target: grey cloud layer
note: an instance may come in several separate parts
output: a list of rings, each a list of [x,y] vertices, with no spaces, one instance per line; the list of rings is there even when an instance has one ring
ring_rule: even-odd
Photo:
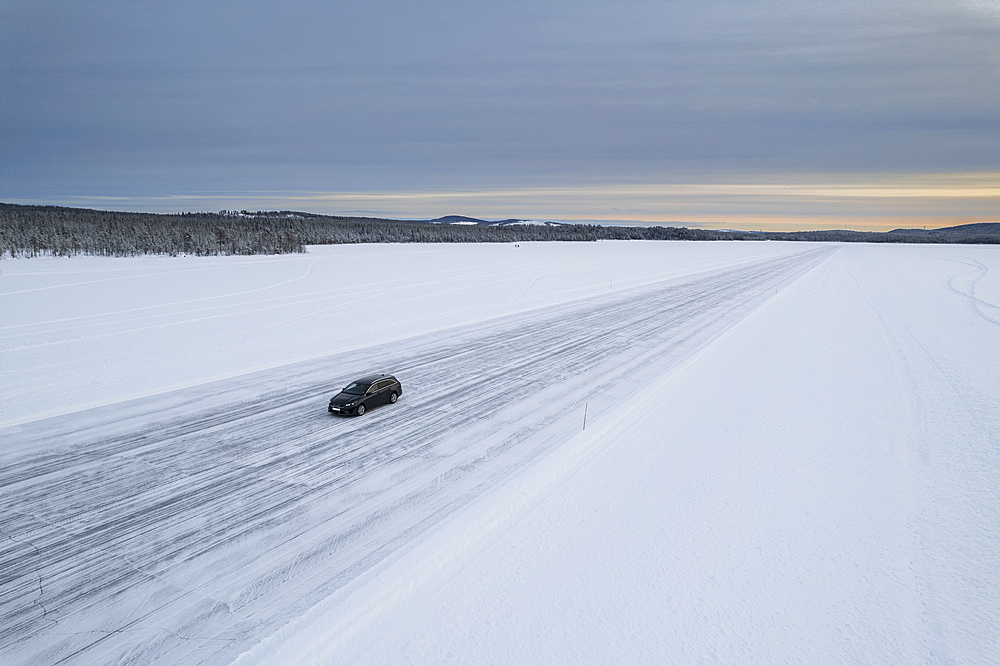
[[[8,1],[0,11],[0,120],[4,129],[0,181],[7,199],[71,191],[92,193],[278,189],[315,190],[441,187],[513,182],[651,179],[693,171],[846,171],[997,170],[1000,153],[1000,19],[988,5],[969,3],[941,8],[929,3],[798,3],[651,2],[647,3],[589,2],[144,3]]]

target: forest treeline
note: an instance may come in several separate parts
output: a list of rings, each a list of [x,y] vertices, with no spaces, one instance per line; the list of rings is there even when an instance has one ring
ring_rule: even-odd
[[[163,255],[244,255],[304,252],[307,245],[362,243],[432,243],[626,240],[791,240],[795,241],[1000,243],[1000,224],[971,225],[961,233],[941,233],[918,230],[899,230],[887,233],[840,231],[769,233],[717,231],[679,227],[637,227],[586,225],[455,225],[373,218],[329,216],[289,211],[158,214],[103,211],[77,208],[0,204],[0,257],[70,256],[79,254],[108,256]]]

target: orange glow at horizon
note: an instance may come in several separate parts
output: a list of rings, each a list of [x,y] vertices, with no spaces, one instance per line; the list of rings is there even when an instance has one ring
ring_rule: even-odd
[[[87,198],[72,204],[152,206],[160,210],[217,210],[221,209],[298,210],[317,213],[407,219],[426,219],[456,214],[485,219],[526,218],[588,223],[660,225],[774,231],[845,229],[864,231],[885,231],[897,228],[933,228],[980,222],[1000,222],[1000,173],[964,173],[956,174],[792,174],[719,178],[713,182],[621,184],[615,183],[450,190],[363,192],[260,192],[181,195],[149,199]]]

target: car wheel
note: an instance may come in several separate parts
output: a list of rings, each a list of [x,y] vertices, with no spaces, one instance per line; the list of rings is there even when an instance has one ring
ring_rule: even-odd
[[[357,408],[356,412],[358,416],[362,416],[365,412],[366,408],[364,404],[360,404]]]
[[[389,402],[393,404],[397,402],[398,396],[396,392],[392,392],[389,397]]]

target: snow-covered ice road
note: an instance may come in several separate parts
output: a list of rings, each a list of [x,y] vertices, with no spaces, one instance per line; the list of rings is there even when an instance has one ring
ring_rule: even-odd
[[[582,428],[585,404],[591,421],[642,394],[645,386],[742,320],[783,287],[828,257],[835,247],[808,247],[801,252],[539,310],[150,397],[6,428],[0,470],[0,660],[4,663],[221,663],[239,655],[513,473],[555,448]],[[382,370],[395,373],[405,392],[398,405],[381,407],[357,420],[329,416],[326,399],[355,375]]]

